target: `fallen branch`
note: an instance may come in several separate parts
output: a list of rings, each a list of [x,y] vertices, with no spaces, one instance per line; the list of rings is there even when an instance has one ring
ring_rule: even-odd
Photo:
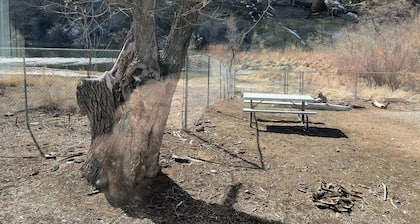
[[[50,152],[50,153],[44,155],[44,158],[49,159],[56,159],[57,155],[58,154],[54,152]]]
[[[77,152],[77,153],[72,154],[63,158],[62,160],[61,158],[61,161],[65,161],[75,157],[81,156],[85,153],[81,152]]]
[[[101,192],[98,190],[94,190],[91,192],[87,193],[87,196],[92,196]]]
[[[393,206],[397,209],[398,209],[398,208],[394,203],[392,198],[391,197],[390,201]]]
[[[187,164],[191,163],[191,159],[187,157],[183,157],[175,155],[172,155],[172,160],[173,158],[175,162],[182,163],[189,163]]]
[[[172,156],[172,160],[173,158],[175,162],[182,163],[188,163],[188,164],[192,162],[200,162],[202,161],[186,156],[178,156],[173,154]]]
[[[384,191],[383,196],[383,200],[386,201],[387,199],[387,193],[388,195],[387,191],[387,187],[383,182],[382,184]]]
[[[326,103],[308,103],[306,107],[305,105],[305,108],[310,109],[320,110],[337,111],[347,111],[352,110],[352,107],[350,106],[345,105],[341,105]]]
[[[351,106],[346,105],[342,105],[326,103],[308,103],[305,105],[305,109],[321,110],[336,111],[348,111],[353,109],[353,107]],[[302,105],[298,103],[292,103],[288,104],[283,102],[282,107],[289,107],[297,109],[301,109]]]
[[[323,180],[321,183],[320,189],[312,194],[312,199],[316,206],[320,208],[328,208],[334,211],[339,212],[351,212],[353,206],[353,202],[362,199],[362,193],[357,191],[350,190],[350,191],[339,185],[331,183],[326,184]]]
[[[389,102],[383,103],[381,103],[377,101],[373,101],[372,104],[372,105],[381,109],[387,109],[387,107],[389,104]]]

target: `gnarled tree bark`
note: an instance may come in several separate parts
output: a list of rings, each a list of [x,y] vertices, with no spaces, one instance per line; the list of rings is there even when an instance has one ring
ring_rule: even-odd
[[[161,169],[158,163],[163,134],[170,109],[172,98],[177,84],[187,51],[191,35],[201,7],[205,4],[190,0],[182,0],[177,3],[177,13],[165,46],[160,56],[155,34],[155,0],[133,0],[124,2],[131,7],[133,15],[133,24],[123,48],[112,69],[108,71],[99,79],[86,79],[77,87],[77,99],[82,112],[88,116],[91,128],[92,143],[85,163],[82,168],[83,175],[93,185],[102,190],[110,201],[125,203],[129,200],[143,201],[152,195],[158,184]]]

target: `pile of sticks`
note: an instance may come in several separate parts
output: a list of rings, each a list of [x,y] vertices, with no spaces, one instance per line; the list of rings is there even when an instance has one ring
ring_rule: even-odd
[[[360,192],[345,189],[345,188],[337,184],[330,183],[326,183],[322,180],[319,190],[312,193],[312,199],[316,206],[320,208],[327,209],[331,209],[337,212],[351,212],[352,209],[356,200],[362,199],[362,193]]]

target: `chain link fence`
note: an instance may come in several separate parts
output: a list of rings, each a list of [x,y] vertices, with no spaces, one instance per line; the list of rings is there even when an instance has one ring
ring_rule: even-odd
[[[76,96],[76,87],[83,78],[102,74],[102,72],[111,69],[119,51],[105,50],[96,50],[92,51],[77,49],[44,49],[36,48],[20,49],[14,48],[13,51],[17,52],[18,57],[2,57],[0,61],[0,113],[5,116],[10,116],[27,111],[41,110],[48,115],[54,116],[58,113],[72,114],[78,111]],[[190,52],[186,60],[174,98],[171,113],[171,128],[190,128],[199,119],[205,108],[215,103],[232,97],[234,92],[234,78],[225,65],[218,60],[207,55],[196,52]],[[28,123],[38,123],[43,121],[30,118]]]
[[[182,75],[183,101],[184,108],[183,109],[183,123],[182,125],[183,129],[187,129],[199,119],[203,112],[203,110],[213,104],[233,97],[234,91],[234,74],[230,72],[228,68],[220,61],[208,55],[198,53],[190,52],[186,60]]]
[[[15,113],[20,111],[37,109],[54,110],[59,110],[72,112],[77,111],[77,106],[75,94],[76,86],[81,79],[87,77],[100,74],[97,70],[104,71],[110,68],[119,51],[102,50],[90,51],[79,49],[53,49],[31,48],[25,49],[25,51],[21,48],[12,48],[15,57],[2,57],[0,61],[0,83],[1,89],[0,108],[0,112],[5,113]],[[25,87],[27,92],[27,97],[25,98]],[[27,108],[25,108],[25,100],[27,101]],[[91,55],[96,57],[85,57]]]
[[[348,71],[344,72],[294,71],[286,71],[279,69],[279,73],[271,72],[271,76],[257,76],[253,73],[262,71],[253,71],[245,73],[238,71],[235,75],[220,61],[210,56],[197,52],[189,52],[176,92],[173,98],[172,106],[168,121],[168,129],[191,129],[200,118],[206,108],[216,103],[234,97],[235,91],[270,92],[292,94],[306,94],[316,97],[321,91],[332,102],[347,102],[358,99],[369,99],[378,95],[398,98],[401,92],[414,92],[406,100],[410,102],[420,102],[420,79],[418,74],[408,73],[377,73]],[[46,119],[58,119],[65,125],[76,121],[69,118],[79,111],[76,100],[76,87],[80,80],[89,76],[98,75],[111,68],[119,51],[99,51],[43,49],[29,49],[23,54],[22,49],[13,49],[21,54],[16,57],[0,57],[0,115],[18,123],[25,124],[25,119],[29,130],[31,125],[41,124]],[[94,55],[91,59],[85,55]],[[382,90],[387,93],[377,93]],[[41,113],[30,113],[36,111]]]
[[[376,97],[387,98],[394,98],[409,97],[404,100],[412,102],[420,102],[420,74],[412,73],[390,72],[356,72],[352,71],[330,72],[325,72],[306,70],[296,70],[294,71],[280,71],[276,74],[261,77],[261,75],[243,74],[237,74],[237,88],[242,91],[257,92],[263,92],[291,94],[303,94],[310,95],[314,97],[321,93],[336,102],[351,101],[361,99],[371,99]]]

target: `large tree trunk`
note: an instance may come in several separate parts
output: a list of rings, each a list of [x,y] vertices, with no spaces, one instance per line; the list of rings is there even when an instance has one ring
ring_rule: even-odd
[[[153,189],[157,188],[160,173],[159,158],[160,149],[173,95],[181,72],[190,39],[199,11],[194,9],[196,5],[195,1],[182,0],[178,5],[177,15],[161,58],[159,54],[155,33],[154,6],[155,0],[138,0],[132,5],[133,17],[133,24],[123,48],[113,68],[107,72],[99,79],[86,79],[78,86],[77,93],[78,103],[82,112],[86,113],[89,119],[91,128],[92,144],[86,161],[82,168],[83,174],[90,183],[103,191],[109,200],[124,203],[128,200],[142,201],[153,194]]]

